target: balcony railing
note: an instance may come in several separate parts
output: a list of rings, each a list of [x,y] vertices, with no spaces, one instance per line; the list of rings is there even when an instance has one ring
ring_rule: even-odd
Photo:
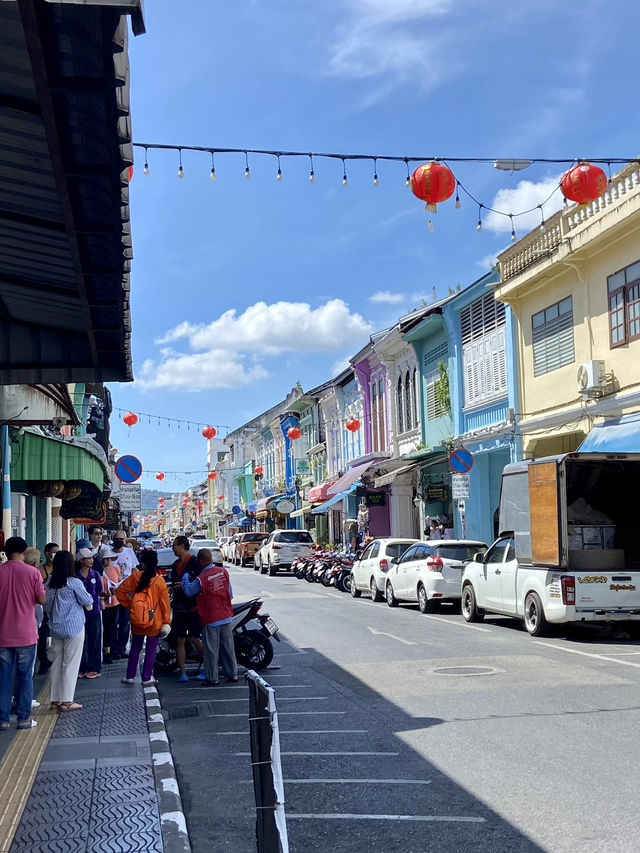
[[[596,218],[604,216],[631,196],[640,194],[640,163],[635,162],[630,164],[613,177],[612,181],[606,192],[598,200],[586,205],[574,205],[567,210],[557,212],[546,221],[546,228],[544,232],[537,228],[499,256],[501,278],[502,282],[506,282],[552,254],[566,237],[575,235],[578,230],[592,223]]]

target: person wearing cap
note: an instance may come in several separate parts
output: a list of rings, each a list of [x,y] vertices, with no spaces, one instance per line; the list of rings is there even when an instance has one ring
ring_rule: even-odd
[[[92,679],[100,677],[102,662],[102,603],[103,581],[99,573],[93,568],[94,552],[92,548],[80,548],[76,553],[76,576],[82,583],[85,589],[92,599],[92,607],[85,612],[85,633],[83,649],[78,677],[86,677]]]
[[[118,619],[118,610],[120,606],[114,592],[122,580],[120,570],[116,563],[117,555],[108,547],[103,547],[101,554],[103,590],[103,603],[104,607],[102,615],[103,625],[103,664],[113,663],[112,646]],[[120,658],[116,655],[115,659]]]
[[[113,537],[113,551],[116,555],[116,564],[120,571],[122,581],[126,580],[137,568],[139,563],[134,551],[125,545],[127,537],[125,531],[121,530],[115,533]],[[112,658],[117,659],[128,656],[127,649],[130,632],[130,615],[127,609],[119,605],[117,612],[117,620],[115,633],[111,639]]]

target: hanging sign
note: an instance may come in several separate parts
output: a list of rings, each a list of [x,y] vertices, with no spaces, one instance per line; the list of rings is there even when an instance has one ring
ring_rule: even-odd
[[[449,487],[446,485],[431,485],[426,487],[425,496],[425,502],[429,504],[434,503],[439,503],[448,504],[450,499]]]
[[[121,512],[141,512],[141,484],[121,484],[118,491],[118,496]]]
[[[449,461],[451,471],[456,474],[464,474],[471,470],[473,466],[473,454],[463,447],[462,447],[450,452]]]
[[[118,480],[123,483],[134,483],[142,476],[143,468],[141,461],[135,456],[126,455],[121,457],[115,462],[114,473]]]
[[[466,500],[470,498],[470,478],[468,474],[452,474],[451,478],[452,496],[454,500]]]
[[[274,503],[274,509],[281,514],[287,515],[294,511],[295,507],[295,503],[287,498],[284,498]]]

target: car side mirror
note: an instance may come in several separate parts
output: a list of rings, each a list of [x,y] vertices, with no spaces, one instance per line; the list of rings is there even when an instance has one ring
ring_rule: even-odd
[[[484,557],[484,553],[480,552],[476,552],[473,558],[473,562],[474,562],[482,564],[485,562]]]
[[[396,556],[391,558],[391,564],[398,564],[400,559],[400,558]]]
[[[263,546],[266,545],[268,540],[266,539],[267,538],[263,539],[261,543]]]

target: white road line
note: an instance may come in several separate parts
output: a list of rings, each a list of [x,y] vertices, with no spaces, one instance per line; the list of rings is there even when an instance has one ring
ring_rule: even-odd
[[[601,652],[600,654],[603,656],[636,656],[640,655],[640,652]]]
[[[286,779],[282,781],[286,784],[379,784],[392,785],[390,784],[401,785],[427,785],[431,784],[431,780],[412,780],[390,779],[340,779],[307,778],[303,779]],[[252,780],[245,780],[251,783]]]
[[[324,751],[320,752],[308,751],[281,751],[280,756],[368,756],[399,756],[398,752],[364,752]],[[243,757],[250,756],[251,752],[237,752],[233,755]]]
[[[408,821],[427,822],[451,822],[474,823],[484,823],[486,818],[478,817],[465,816],[423,815],[399,815],[377,814],[350,814],[344,813],[340,814],[332,813],[325,814],[321,813],[313,814],[292,813],[291,811],[287,811],[287,819],[311,819],[330,820],[334,819],[361,820]]]
[[[417,643],[413,641],[407,640],[401,637],[373,628],[369,626],[366,626],[370,633],[376,636],[380,635],[385,636],[410,646],[417,645]]]
[[[324,700],[330,698],[326,696],[306,696],[286,697],[278,696],[278,702],[287,701],[299,701]],[[231,699],[211,699],[207,700],[209,703],[214,702],[226,703],[237,702],[247,702],[247,697],[243,698]],[[203,690],[210,689],[218,689],[216,688],[202,688]]]
[[[287,730],[279,729],[279,734],[331,734],[354,733],[363,734],[368,732],[368,730]],[[228,731],[210,733],[214,735],[225,735],[229,736],[233,735],[246,737],[247,733],[246,729],[238,732]]]
[[[483,632],[492,633],[491,629],[469,624],[465,622],[457,622],[449,620],[444,618],[426,614],[426,618],[437,621],[442,622],[446,624],[467,629],[475,630]]]
[[[584,651],[568,648],[558,645],[534,640],[533,643],[544,647],[553,648],[565,652],[575,654],[622,665],[626,665],[636,668],[640,668],[640,663],[636,663],[624,660],[620,660],[601,654],[585,652]]]

